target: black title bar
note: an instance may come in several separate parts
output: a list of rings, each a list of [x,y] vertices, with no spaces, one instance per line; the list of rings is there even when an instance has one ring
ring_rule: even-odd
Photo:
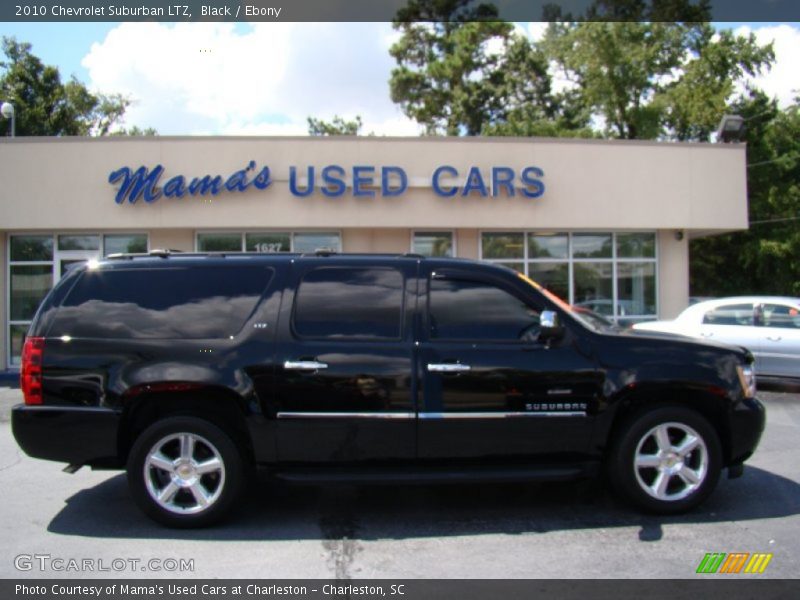
[[[564,20],[621,21],[722,21],[765,22],[800,21],[800,0],[685,0],[681,2],[667,2],[663,0],[642,0],[636,3],[629,0],[452,0],[451,4],[458,7],[448,18],[418,9],[426,0],[175,0],[171,2],[162,0],[13,0],[0,3],[0,20],[11,22],[151,21],[178,22],[226,21],[231,22],[387,22],[398,19],[408,21],[472,20],[479,18],[520,22]]]

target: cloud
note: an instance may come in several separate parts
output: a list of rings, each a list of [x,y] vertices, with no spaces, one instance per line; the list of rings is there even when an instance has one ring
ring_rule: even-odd
[[[748,80],[770,96],[777,98],[780,106],[784,108],[791,104],[796,96],[800,93],[800,79],[797,74],[800,61],[800,29],[787,24],[782,24],[753,28],[745,26],[736,29],[735,33],[739,35],[746,35],[754,33],[758,43],[763,46],[773,41],[773,47],[775,54],[775,62],[769,71]]]
[[[123,23],[109,32],[103,41],[93,44],[82,64],[88,71],[90,88],[127,94],[134,102],[127,114],[127,125],[153,126],[162,134],[190,134],[295,135],[307,133],[307,116],[329,119],[336,114],[349,119],[361,114],[365,132],[398,135],[416,135],[418,130],[389,99],[388,79],[394,63],[387,50],[396,36],[388,23],[257,23],[245,26],[226,23],[165,24],[161,23]]]

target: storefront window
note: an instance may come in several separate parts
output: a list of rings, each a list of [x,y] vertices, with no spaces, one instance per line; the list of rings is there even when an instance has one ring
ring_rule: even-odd
[[[247,252],[271,253],[286,252],[291,252],[291,235],[288,233],[248,233],[245,235],[246,243],[245,248]]]
[[[111,254],[124,253],[145,253],[148,251],[147,234],[126,234],[124,235],[114,234],[104,236],[104,250],[103,254],[107,256]]]
[[[300,253],[312,253],[318,250],[326,250],[336,252],[341,252],[341,242],[339,233],[317,233],[312,232],[308,233],[294,233],[294,246],[293,251]]]
[[[198,250],[202,252],[242,252],[242,233],[198,233],[197,240]]]
[[[524,259],[524,233],[485,233],[482,238],[482,254],[485,259]]]
[[[530,264],[530,277],[536,281],[543,287],[564,300],[568,300],[569,296],[569,267],[567,263],[549,262],[534,262]]]
[[[569,239],[567,233],[555,233],[551,234],[532,234],[528,236],[529,240],[529,258],[549,258],[564,259],[568,258],[568,245]]]
[[[12,236],[10,240],[10,261],[15,262],[52,261],[53,257],[53,237],[50,235],[46,236]]]
[[[438,257],[453,257],[453,236],[452,232],[415,232],[413,236],[413,243],[412,252],[423,256]]]
[[[23,321],[32,319],[40,302],[51,288],[53,282],[52,265],[11,265],[10,270],[10,317],[12,321]]]
[[[626,322],[657,315],[656,261],[656,235],[651,232],[627,232],[623,233],[597,232],[584,233],[550,232],[484,232],[481,237],[481,258],[487,261],[512,267],[526,273],[547,289],[571,304],[582,306],[609,317]],[[517,248],[520,243],[525,252],[520,256]],[[508,260],[520,257],[521,261]]]
[[[651,233],[621,233],[616,235],[617,247],[617,258],[655,258],[655,235]]]
[[[579,233],[572,236],[573,250],[573,258],[612,258],[612,234]]]
[[[622,262],[617,265],[618,315],[622,316],[629,315],[647,315],[656,313],[656,286],[655,263],[628,263]]]
[[[576,262],[573,266],[574,295],[573,304],[588,308],[605,316],[613,316],[613,271],[611,263]]]
[[[86,250],[99,250],[100,244],[100,235],[58,235],[58,249],[61,251]]]
[[[218,233],[204,232],[197,234],[197,251],[202,252],[247,252],[270,253],[283,252],[312,253],[318,250],[326,250],[336,252],[341,252],[341,235],[337,232],[264,232],[222,232]]]

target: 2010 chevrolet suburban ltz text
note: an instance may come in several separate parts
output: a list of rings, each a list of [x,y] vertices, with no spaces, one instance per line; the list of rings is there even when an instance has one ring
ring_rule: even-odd
[[[69,271],[42,302],[24,343],[20,378],[26,403],[13,409],[13,432],[29,456],[98,468],[126,468],[132,496],[145,513],[166,526],[206,526],[231,510],[257,467],[268,467],[277,477],[297,481],[494,481],[574,478],[603,469],[615,492],[643,510],[672,514],[696,506],[712,492],[724,467],[735,477],[756,448],[765,422],[764,408],[756,398],[752,356],[745,350],[669,336],[615,331],[589,320],[525,277],[503,267],[464,260],[380,255],[206,255],[154,252],[147,256],[122,255]]]

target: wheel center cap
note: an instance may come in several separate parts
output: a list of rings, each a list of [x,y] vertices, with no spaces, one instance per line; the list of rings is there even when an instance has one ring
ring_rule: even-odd
[[[184,463],[177,467],[176,471],[180,478],[185,480],[194,477],[195,471],[192,465],[188,463]]]

